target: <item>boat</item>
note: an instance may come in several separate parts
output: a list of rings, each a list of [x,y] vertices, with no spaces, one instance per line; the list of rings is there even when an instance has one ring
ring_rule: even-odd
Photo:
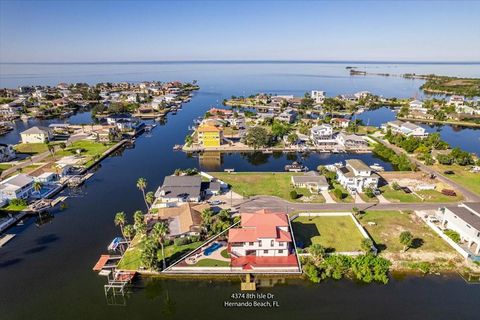
[[[291,163],[293,164],[287,165],[285,167],[285,171],[292,172],[304,172],[308,171],[308,167],[305,166],[300,162],[295,161]]]
[[[384,167],[377,163],[372,164],[374,165],[370,165],[370,168],[376,171],[383,171],[385,170]]]
[[[183,146],[178,144],[176,144],[175,146],[174,144],[173,150],[182,150]]]
[[[268,149],[267,149],[263,151],[263,154],[273,154],[273,151]]]

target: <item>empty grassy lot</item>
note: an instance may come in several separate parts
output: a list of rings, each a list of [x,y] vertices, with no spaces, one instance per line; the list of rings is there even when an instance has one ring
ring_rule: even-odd
[[[286,200],[291,201],[303,202],[302,197],[309,202],[325,202],[325,199],[320,195],[312,195],[307,189],[301,188],[294,188],[291,184],[291,177],[297,175],[302,175],[302,173],[276,172],[238,172],[234,173],[216,172],[211,173],[211,175],[216,177],[229,184],[234,191],[245,197],[260,195],[266,195],[279,197]],[[295,200],[291,200],[290,193],[292,190],[296,190],[300,197]]]
[[[360,221],[373,239],[381,251],[387,253],[397,253],[403,251],[403,246],[399,240],[400,233],[404,231],[410,231],[414,238],[414,247],[408,250],[409,253],[416,252],[453,252],[453,249],[442,239],[437,235],[419,218],[414,213],[402,213],[398,211],[367,211]],[[368,224],[370,222],[376,223],[374,225]]]
[[[480,173],[474,173],[469,171],[470,167],[469,166],[465,167],[460,166],[456,165],[447,166],[441,165],[435,165],[434,168],[443,174],[444,171],[450,170],[455,173],[450,175],[444,175],[448,178],[452,180],[473,192],[480,194]]]
[[[455,196],[448,196],[443,194],[439,191],[435,190],[430,190],[416,191],[417,194],[423,198],[423,200],[413,193],[405,193],[402,189],[398,190],[391,189],[388,185],[380,188],[382,191],[382,195],[388,200],[394,202],[410,202],[408,203],[417,202],[457,202],[462,200],[464,198],[458,194]]]
[[[363,238],[350,216],[323,216],[321,217],[299,217],[292,221],[292,226],[294,233],[295,239],[297,243],[302,243],[304,248],[308,247],[312,244],[320,244],[331,251],[340,252],[347,252],[360,250],[360,245]]]
[[[48,151],[48,147],[46,143],[29,143],[27,144],[23,143],[19,143],[21,144],[17,144],[14,148],[17,153],[34,154],[42,153],[46,151]]]

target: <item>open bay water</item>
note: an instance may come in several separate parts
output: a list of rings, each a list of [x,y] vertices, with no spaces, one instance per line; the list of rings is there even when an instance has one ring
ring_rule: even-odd
[[[287,279],[285,284],[261,288],[259,292],[274,294],[280,308],[224,308],[224,301],[232,301],[231,294],[239,291],[239,282],[199,280],[141,280],[123,307],[107,305],[103,290],[105,279],[91,270],[99,255],[106,252],[108,243],[120,232],[113,224],[114,213],[125,210],[130,220],[134,210],[145,208],[142,197],[135,184],[138,177],[145,177],[152,192],[177,168],[199,167],[208,170],[234,168],[238,171],[282,171],[284,164],[291,162],[293,155],[259,155],[245,154],[189,156],[172,150],[173,145],[182,143],[192,121],[213,106],[221,106],[222,99],[235,95],[248,95],[260,92],[301,95],[312,89],[326,90],[329,96],[365,90],[386,96],[411,97],[422,96],[418,89],[422,82],[394,77],[360,76],[350,77],[345,67],[354,63],[161,63],[131,64],[50,64],[0,65],[0,87],[42,84],[55,85],[60,82],[81,82],[162,80],[198,81],[201,88],[177,115],[169,115],[165,124],[157,126],[150,134],[139,137],[134,147],[103,161],[94,176],[76,193],[66,190],[68,209],[56,212],[52,221],[38,227],[31,218],[23,225],[8,230],[18,235],[0,250],[0,319],[245,319],[290,319],[294,317],[332,319],[475,319],[479,315],[480,286],[467,284],[457,276],[422,277],[410,276],[392,280],[386,285],[358,283],[346,280],[313,284],[303,280]],[[365,68],[375,68],[375,72],[426,73],[480,77],[480,65],[364,64]],[[301,160],[313,170],[317,165],[338,162],[350,157],[361,158],[368,163],[381,163],[389,169],[389,165],[370,155],[343,155],[313,154]],[[20,129],[0,138],[0,142],[18,142]],[[89,113],[74,115],[78,122],[89,121]],[[37,124],[36,119],[19,125],[25,128]],[[457,132],[453,129],[450,136],[455,137]]]

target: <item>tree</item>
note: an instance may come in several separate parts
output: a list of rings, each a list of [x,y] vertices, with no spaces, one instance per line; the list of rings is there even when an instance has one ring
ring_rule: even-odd
[[[134,218],[134,228],[137,234],[145,234],[146,230],[146,225],[144,219],[144,215],[142,211],[138,210],[136,211],[135,211],[133,216]]]
[[[333,190],[333,193],[335,197],[339,200],[343,199],[344,197],[344,193],[338,188],[337,188]]]
[[[147,202],[149,206],[150,208],[155,200],[155,196],[153,192],[151,191],[149,192],[147,192],[145,197]]]
[[[325,257],[326,253],[326,249],[321,245],[317,243],[316,244],[312,244],[308,249],[309,254],[310,253],[315,264],[318,265],[321,260]]]
[[[400,234],[399,239],[400,243],[404,245],[404,252],[406,251],[412,246],[413,242],[413,238],[412,234],[408,231],[404,231]]]
[[[163,265],[163,269],[167,268],[166,267],[165,257],[164,250],[164,243],[167,235],[169,231],[168,225],[164,222],[157,222],[153,227],[152,232],[152,236],[157,240],[161,247]]]
[[[46,143],[48,150],[54,159],[54,153],[55,149],[54,145],[48,142]]]
[[[213,215],[214,214],[212,210],[213,209],[207,208],[209,209],[206,209],[201,212],[202,224],[203,229],[205,230],[207,234],[208,234],[211,228],[211,224]]]
[[[136,185],[139,190],[141,190],[144,200],[147,209],[148,211],[149,207],[148,203],[146,199],[145,189],[147,188],[147,182],[145,178],[139,178],[137,181]]]
[[[33,190],[37,193],[39,193],[43,186],[44,185],[40,182],[36,181],[33,184]]]
[[[126,223],[126,217],[124,212],[117,212],[115,216],[114,221],[115,225],[120,227],[122,235],[125,236],[124,230],[124,226]]]
[[[266,129],[262,127],[252,127],[248,129],[247,133],[244,138],[244,142],[249,146],[253,147],[255,149],[268,146],[270,143],[271,138]]]
[[[373,198],[375,196],[372,188],[371,187],[367,187],[366,189],[365,187],[365,193],[368,198]]]
[[[363,238],[361,242],[361,249],[367,253],[371,252],[372,250],[373,245],[373,241],[372,240],[368,238]]]
[[[298,140],[298,135],[296,133],[292,133],[288,135],[287,140],[289,144],[295,144]]]
[[[396,191],[400,190],[401,188],[399,184],[397,183],[399,182],[393,181],[391,184],[391,188]]]
[[[355,216],[357,216],[359,212],[360,211],[358,207],[353,207],[352,210]]]
[[[292,190],[291,192],[290,190],[290,198],[293,199],[293,200],[298,198],[298,192],[297,194],[296,190]]]
[[[123,232],[124,235],[127,239],[130,242],[132,238],[135,234],[135,230],[133,225],[129,224],[124,227]]]
[[[153,240],[155,239],[148,238],[144,241],[143,245],[143,249],[141,255],[141,260],[144,266],[148,268],[148,269],[152,269],[156,267],[158,261],[158,257],[157,253],[158,249],[157,241]]]

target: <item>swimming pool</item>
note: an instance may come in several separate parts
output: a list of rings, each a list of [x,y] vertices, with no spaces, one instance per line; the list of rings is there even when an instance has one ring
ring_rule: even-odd
[[[204,255],[207,256],[211,255],[214,252],[223,246],[221,243],[213,243],[213,244],[208,247],[208,248],[204,250]]]

